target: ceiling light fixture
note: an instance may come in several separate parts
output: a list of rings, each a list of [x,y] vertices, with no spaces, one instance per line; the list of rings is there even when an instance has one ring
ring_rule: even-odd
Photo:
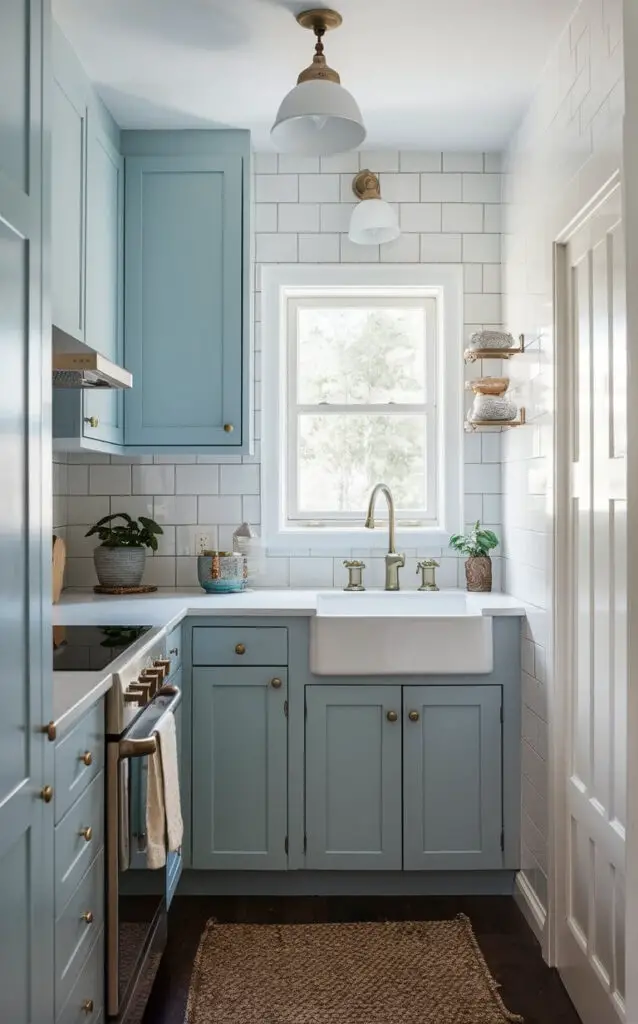
[[[313,63],[299,74],[296,86],[286,95],[279,108],[271,133],[274,144],[281,151],[309,155],[327,155],[345,152],[356,147],[365,139],[366,133],[360,109],[352,95],[341,86],[339,74],[327,65],[322,40],[326,31],[340,26],[343,18],[336,11],[325,9],[313,9],[298,14],[296,20],[301,26],[312,30],[317,38]]]
[[[353,192],[360,201],[353,211],[349,229],[349,237],[351,241],[358,244],[373,245],[389,242],[400,236],[400,230],[395,210],[380,197],[379,178],[367,169],[363,169],[353,180]]]

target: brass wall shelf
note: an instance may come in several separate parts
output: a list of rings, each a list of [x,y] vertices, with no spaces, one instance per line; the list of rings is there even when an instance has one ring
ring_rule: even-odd
[[[499,427],[503,429],[521,426],[525,425],[526,421],[526,415],[525,408],[519,408],[518,419],[510,420],[466,420],[464,424],[464,428],[467,433],[473,432],[483,427]]]

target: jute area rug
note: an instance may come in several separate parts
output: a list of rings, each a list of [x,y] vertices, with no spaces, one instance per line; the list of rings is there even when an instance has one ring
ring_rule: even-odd
[[[454,920],[427,922],[284,925],[219,924],[209,920],[200,942],[189,990],[186,1024],[499,1024],[523,1020],[507,1011],[481,953],[468,919],[461,915]]]

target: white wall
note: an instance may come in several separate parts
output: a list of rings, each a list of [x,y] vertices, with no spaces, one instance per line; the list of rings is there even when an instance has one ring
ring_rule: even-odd
[[[501,185],[499,154],[383,151],[346,154],[321,160],[264,153],[255,155],[254,212],[256,266],[279,262],[331,263],[346,262],[464,263],[465,282],[465,340],[478,327],[497,326],[501,323],[500,271]],[[67,586],[88,586],[96,583],[91,556],[94,541],[83,538],[88,526],[110,510],[154,515],[164,528],[159,555],[147,562],[146,582],[166,586],[196,585],[195,531],[205,529],[212,545],[227,549],[233,531],[242,518],[260,524],[261,355],[268,340],[262,336],[259,292],[255,293],[255,412],[257,444],[254,457],[143,457],[127,460],[106,456],[70,455],[68,468]],[[473,434],[465,440],[466,521],[481,519],[500,533],[501,513],[500,433]],[[382,196],[398,206],[403,236],[390,245],[365,247],[352,245],[346,235],[354,199],[351,189],[353,175],[364,166],[380,173]],[[272,586],[340,586],[346,581],[342,561],[347,549],[332,553],[306,551],[293,556],[269,557],[263,583]],[[463,564],[446,549],[438,579],[442,586],[464,585]],[[383,585],[383,559],[366,555],[368,585]],[[404,586],[416,586],[413,549],[403,575]],[[470,368],[467,374],[500,373],[500,362]],[[494,559],[495,588],[500,584],[500,557]]]
[[[516,384],[519,400],[527,409],[528,427],[509,432],[503,439],[503,466],[505,542],[504,576],[506,589],[529,605],[522,654],[523,720],[523,801],[522,836],[524,879],[532,891],[532,902],[541,920],[548,904],[549,850],[549,821],[548,724],[551,720],[552,577],[554,392],[553,281],[553,241],[621,164],[621,124],[624,105],[622,34],[622,0],[584,0],[548,60],[531,107],[506,156],[504,247],[504,321],[512,331],[526,333],[526,355],[511,361],[510,374]]]

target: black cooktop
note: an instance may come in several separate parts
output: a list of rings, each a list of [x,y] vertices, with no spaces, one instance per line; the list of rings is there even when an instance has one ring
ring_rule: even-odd
[[[151,630],[151,626],[128,625],[124,626],[55,626],[53,640],[53,671],[100,671],[106,667],[123,653],[145,633]]]

